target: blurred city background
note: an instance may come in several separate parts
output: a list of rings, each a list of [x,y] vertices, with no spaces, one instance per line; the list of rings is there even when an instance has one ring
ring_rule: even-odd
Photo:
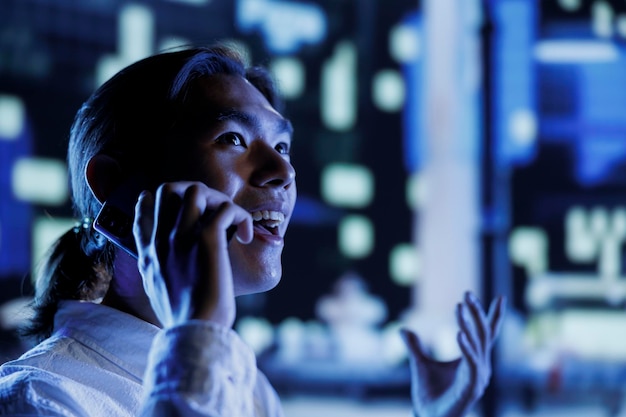
[[[626,288],[624,242],[626,238],[626,1],[594,0],[0,0],[0,362],[16,357],[28,347],[16,337],[16,329],[27,317],[32,288],[28,274],[51,242],[73,225],[65,156],[68,133],[75,111],[96,87],[124,66],[157,51],[226,39],[243,50],[251,62],[266,65],[273,73],[287,102],[286,113],[295,126],[293,161],[298,173],[299,199],[287,239],[282,283],[269,293],[239,298],[237,329],[258,354],[258,362],[281,395],[287,417],[411,416],[407,355],[397,330],[404,326],[417,330],[435,358],[448,359],[460,354],[455,341],[454,305],[471,289],[487,304],[496,294],[507,295],[509,308],[495,351],[493,383],[473,415],[477,416],[626,416]]]

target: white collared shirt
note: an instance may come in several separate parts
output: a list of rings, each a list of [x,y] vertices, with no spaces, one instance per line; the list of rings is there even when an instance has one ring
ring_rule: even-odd
[[[8,362],[0,367],[0,415],[21,416],[87,416],[91,417],[182,416],[235,416],[271,417],[283,415],[278,396],[265,377],[257,368],[254,353],[233,330],[203,321],[192,321],[187,324],[163,330],[133,316],[105,306],[86,302],[64,301],[55,317],[55,329],[53,335],[14,361]]]

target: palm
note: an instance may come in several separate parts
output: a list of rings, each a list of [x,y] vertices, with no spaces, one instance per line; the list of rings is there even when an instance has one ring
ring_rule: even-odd
[[[410,358],[412,381],[412,398],[414,411],[418,417],[462,417],[471,409],[480,398],[488,384],[491,374],[491,349],[498,332],[504,309],[504,299],[499,298],[492,303],[487,317],[477,299],[468,294],[463,304],[457,307],[457,319],[460,329],[457,339],[463,355],[456,360],[444,362],[431,359],[425,352],[417,335],[407,330],[403,334],[410,353]]]

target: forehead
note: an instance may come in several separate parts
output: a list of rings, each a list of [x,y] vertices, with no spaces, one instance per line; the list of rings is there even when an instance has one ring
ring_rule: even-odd
[[[287,133],[292,136],[293,130],[290,122],[274,109],[262,93],[245,78],[234,75],[219,74],[208,76],[198,80],[198,91],[194,94],[201,99],[196,101],[188,115],[193,126],[199,127],[201,131],[216,125],[229,121],[241,123],[255,130],[269,129],[275,134]]]
[[[214,110],[229,109],[246,109],[250,111],[266,112],[272,114],[276,117],[282,117],[271,105],[262,93],[247,80],[244,78],[236,75],[216,74],[201,78],[199,81],[199,86],[204,105]]]

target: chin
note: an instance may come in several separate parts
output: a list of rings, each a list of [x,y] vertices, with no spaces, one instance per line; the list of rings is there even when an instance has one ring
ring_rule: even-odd
[[[268,280],[256,281],[252,283],[245,283],[242,285],[238,285],[235,289],[235,296],[247,295],[266,292],[271,290],[277,286],[280,281],[280,278],[272,280]]]
[[[281,279],[282,273],[282,268],[277,268],[277,270],[273,270],[261,275],[257,274],[246,274],[244,278],[239,278],[235,284],[234,292],[236,296],[252,294],[265,292],[270,290],[277,286]]]
[[[253,243],[246,245],[232,245],[229,249],[232,268],[234,292],[236,296],[266,292],[277,286],[281,279],[282,275],[282,246],[273,246],[257,244]]]

